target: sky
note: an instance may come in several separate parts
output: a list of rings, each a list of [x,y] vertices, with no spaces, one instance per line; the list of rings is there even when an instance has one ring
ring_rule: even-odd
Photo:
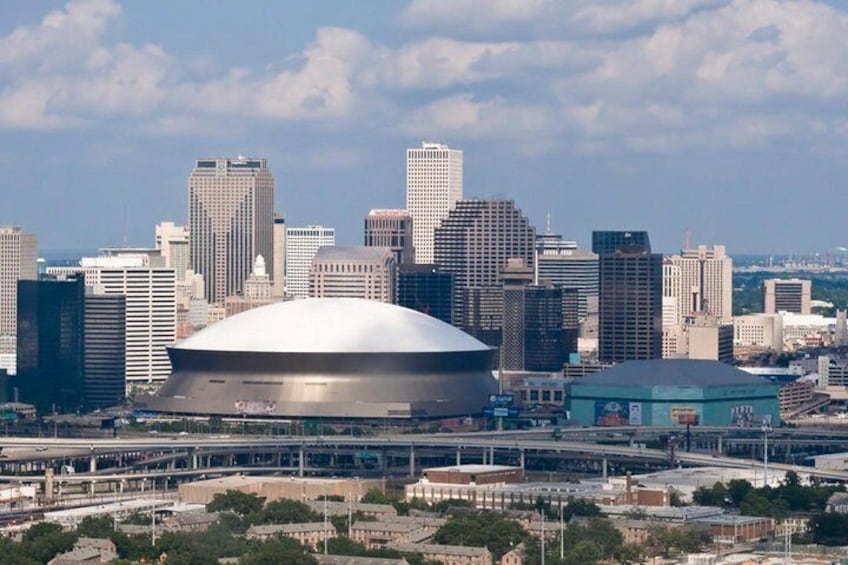
[[[657,251],[680,250],[688,228],[692,243],[724,243],[731,254],[829,251],[848,244],[844,231],[848,174],[848,8],[844,2],[753,0],[393,0],[298,2],[172,0],[74,0],[67,2],[0,0],[0,222],[37,232],[41,249],[90,249],[113,245],[152,246],[154,224],[161,221],[187,222],[187,179],[195,159],[213,156],[266,156],[276,180],[275,205],[291,225],[321,224],[336,227],[338,244],[360,245],[363,220],[369,209],[405,206],[405,150],[426,139],[464,150],[465,197],[511,197],[541,232],[549,214],[552,230],[588,246],[592,229],[647,229]]]

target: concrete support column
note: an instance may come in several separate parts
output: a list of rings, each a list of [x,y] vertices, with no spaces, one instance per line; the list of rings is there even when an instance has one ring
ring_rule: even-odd
[[[96,455],[92,452],[90,456],[89,463],[89,472],[94,474],[97,470],[97,468]]]
[[[305,459],[305,450],[302,444],[299,449],[298,464],[298,472],[300,477],[304,477]]]
[[[482,464],[485,465],[487,464],[487,449],[484,447],[482,451]]]
[[[457,448],[456,453],[456,466],[460,466],[462,463],[461,448]]]
[[[604,456],[602,460],[602,477],[603,479],[607,479],[608,475],[608,460],[606,456]]]
[[[523,449],[521,449],[520,452],[520,466],[522,470],[525,468],[525,453]]]
[[[717,443],[717,450],[719,454],[723,454],[723,437],[720,433],[718,436]]]
[[[489,464],[492,465],[494,464],[494,446],[490,446],[489,451]]]
[[[411,444],[409,454],[409,477],[414,479],[415,473],[415,450],[414,445]]]
[[[198,455],[196,449],[192,449],[191,457],[192,469],[198,469],[199,465],[198,459]]]

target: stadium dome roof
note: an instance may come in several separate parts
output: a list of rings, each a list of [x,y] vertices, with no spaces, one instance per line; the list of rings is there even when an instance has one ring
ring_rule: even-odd
[[[768,379],[748,373],[737,368],[718,361],[710,360],[667,359],[628,361],[588,375],[575,382],[574,385],[585,386],[612,386],[635,387],[668,386],[687,387],[738,386],[772,384]]]
[[[402,307],[376,301],[348,298],[309,298],[276,303],[249,310],[220,321],[176,344],[176,349],[284,353],[416,353],[489,350],[488,346],[451,325],[419,312]]]

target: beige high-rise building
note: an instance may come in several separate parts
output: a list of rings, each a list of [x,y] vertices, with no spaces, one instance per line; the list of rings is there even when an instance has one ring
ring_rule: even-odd
[[[267,305],[276,301],[272,295],[273,291],[272,284],[266,270],[266,265],[263,257],[260,255],[255,259],[253,270],[250,276],[245,280],[243,292],[236,296],[227,297],[225,306],[228,317],[257,307]]]
[[[182,282],[186,277],[186,272],[190,267],[189,247],[190,243],[189,230],[188,226],[177,225],[173,222],[162,222],[155,225],[155,248],[159,250],[165,262],[166,267],[174,269],[177,280]]]
[[[663,298],[675,298],[677,310],[676,324],[682,324],[686,318],[696,312],[710,314],[719,320],[721,324],[732,324],[732,258],[728,256],[724,245],[714,245],[711,249],[703,244],[694,249],[683,250],[679,255],[671,256],[666,262],[668,269],[664,267],[663,288]]]
[[[763,281],[762,285],[764,313],[771,314],[782,312],[788,312],[800,314],[811,314],[811,281],[799,279],[768,279]]]
[[[13,356],[16,352],[17,318],[17,280],[32,280],[37,278],[37,238],[35,234],[25,233],[18,227],[0,227],[0,354]]]
[[[390,209],[372,209],[365,219],[364,228],[364,245],[370,247],[390,247],[394,253],[397,264],[410,264],[415,262],[415,252],[412,241],[413,225],[410,214],[406,210]]]
[[[321,298],[360,298],[391,303],[395,297],[396,264],[395,255],[391,249],[386,247],[332,247],[320,247],[312,261],[310,272],[310,297]]]
[[[256,256],[261,254],[273,266],[273,231],[274,181],[265,159],[239,157],[234,159],[220,158],[198,160],[188,180],[189,198],[190,254],[192,270],[204,276],[207,301],[223,306],[225,298],[243,290],[244,281],[250,273]]]
[[[421,148],[407,148],[406,177],[406,208],[413,220],[413,246],[415,250],[415,263],[429,264],[434,262],[434,231],[446,217],[456,202],[463,198],[463,153],[444,144],[423,142]]]

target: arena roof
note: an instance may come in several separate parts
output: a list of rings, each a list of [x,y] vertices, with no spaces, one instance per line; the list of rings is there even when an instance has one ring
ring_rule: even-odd
[[[624,386],[712,386],[757,385],[770,384],[769,380],[751,374],[721,362],[708,360],[670,359],[658,359],[654,360],[629,361],[586,376],[576,381],[573,385]]]
[[[284,353],[421,353],[489,350],[488,346],[458,329],[435,318],[413,310],[390,304],[370,300],[347,298],[309,298],[276,303],[246,311],[213,324],[177,344],[175,349]]]

